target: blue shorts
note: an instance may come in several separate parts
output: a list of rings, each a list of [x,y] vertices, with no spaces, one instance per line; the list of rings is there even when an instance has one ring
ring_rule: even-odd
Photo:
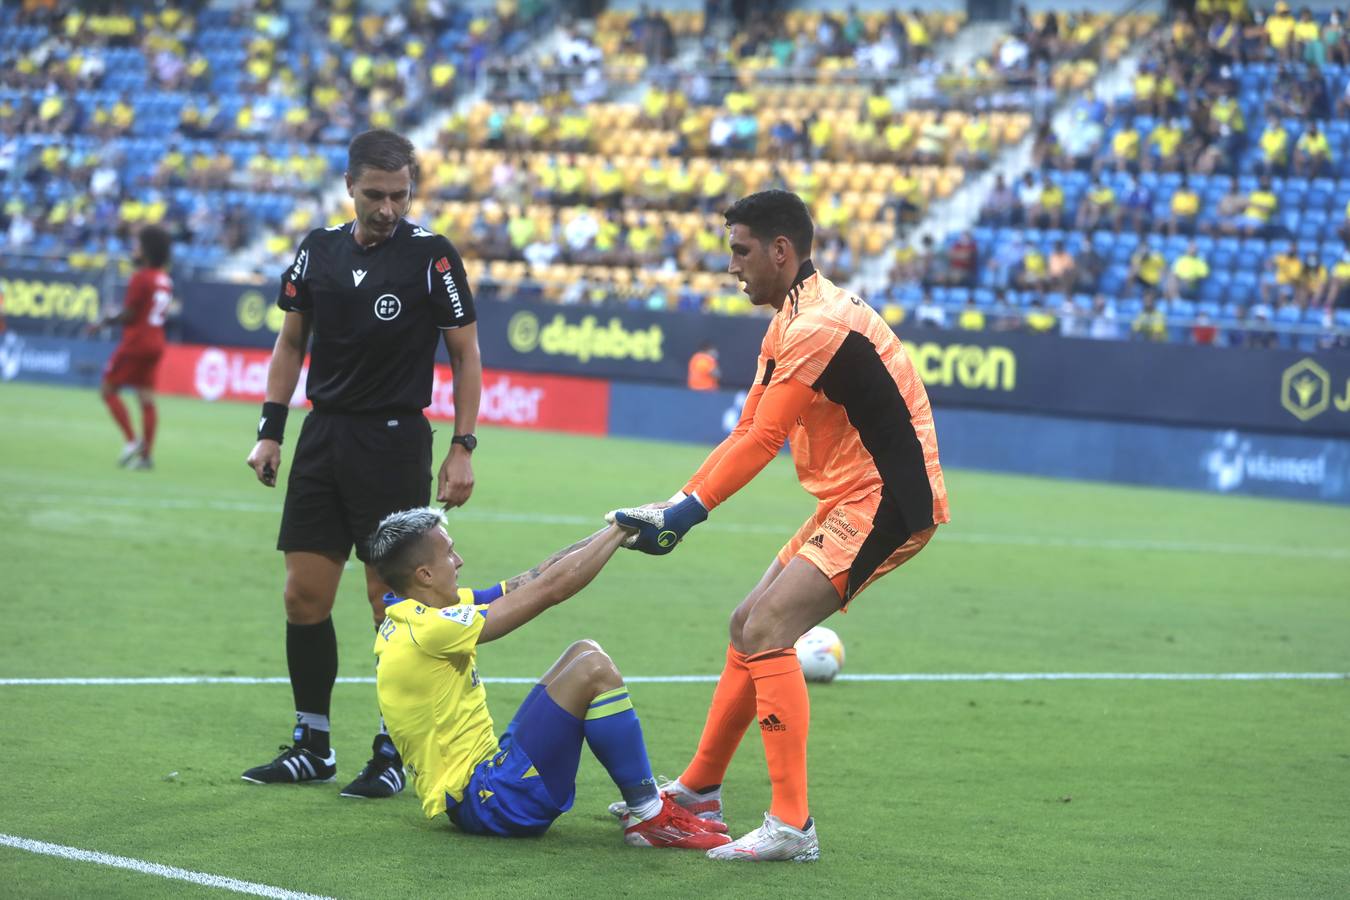
[[[460,802],[447,794],[447,816],[465,833],[512,837],[535,836],[545,832],[554,820],[572,807],[575,795],[575,780],[584,738],[583,722],[562,708],[539,686],[526,699],[500,739],[498,753],[476,766]]]

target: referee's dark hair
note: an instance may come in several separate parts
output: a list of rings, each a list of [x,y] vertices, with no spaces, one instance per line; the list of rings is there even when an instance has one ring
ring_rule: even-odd
[[[748,227],[753,236],[762,243],[769,243],[781,235],[787,239],[800,259],[807,259],[811,253],[814,234],[814,227],[809,211],[800,197],[790,191],[771,189],[747,195],[734,203],[724,214],[727,226],[742,224]]]
[[[143,263],[151,268],[163,268],[170,260],[172,239],[164,228],[153,225],[148,225],[139,230],[138,237]]]
[[[419,172],[414,145],[405,137],[388,129],[372,129],[357,135],[350,143],[348,152],[347,173],[353,181],[358,179],[364,169],[368,167],[395,173],[407,165],[414,182],[418,179]]]
[[[412,572],[419,566],[428,561],[430,554],[426,536],[445,521],[441,513],[429,506],[395,512],[382,519],[368,540],[368,558],[382,580],[402,596],[410,585]]]

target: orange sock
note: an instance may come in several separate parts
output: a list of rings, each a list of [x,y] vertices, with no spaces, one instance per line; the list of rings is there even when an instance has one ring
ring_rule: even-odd
[[[809,817],[807,793],[807,743],[810,713],[808,692],[797,655],[793,647],[764,652],[748,657],[746,664],[753,680],[757,702],[757,709],[772,788],[771,813],[792,827],[802,828]]]
[[[722,782],[727,769],[750,723],[755,720],[756,710],[755,690],[744,655],[729,645],[724,670],[717,684],[703,732],[695,756],[678,780],[685,786],[696,791]]]

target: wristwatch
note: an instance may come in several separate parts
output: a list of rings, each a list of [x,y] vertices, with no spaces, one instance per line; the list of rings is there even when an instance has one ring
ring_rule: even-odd
[[[462,435],[456,435],[452,437],[452,445],[457,444],[462,446],[471,453],[475,450],[478,442],[474,434],[471,433]]]

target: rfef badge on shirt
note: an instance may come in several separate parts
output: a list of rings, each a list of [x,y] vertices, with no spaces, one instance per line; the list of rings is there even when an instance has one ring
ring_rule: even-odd
[[[422,409],[430,404],[436,343],[442,330],[462,327],[476,321],[473,299],[461,257],[448,239],[404,220],[388,239],[368,248],[356,243],[353,223],[313,231],[304,239],[293,262],[283,274],[277,304],[283,310],[308,314],[312,330],[311,358],[306,393],[317,409],[347,412],[366,412],[393,409]]]

